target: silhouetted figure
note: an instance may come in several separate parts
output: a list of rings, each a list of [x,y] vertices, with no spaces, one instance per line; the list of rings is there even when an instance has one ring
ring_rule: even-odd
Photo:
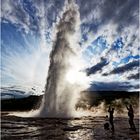
[[[110,105],[108,110],[109,114],[109,121],[111,126],[111,130],[114,131],[114,125],[113,118],[114,108],[111,109]]]
[[[133,131],[137,131],[136,130],[133,119],[134,119],[134,113],[132,105],[129,105],[129,108],[127,105],[126,107],[128,111],[129,123],[130,127]]]
[[[104,126],[105,131],[106,130],[109,130],[109,125],[108,120],[109,122],[108,117],[108,115],[106,115]]]

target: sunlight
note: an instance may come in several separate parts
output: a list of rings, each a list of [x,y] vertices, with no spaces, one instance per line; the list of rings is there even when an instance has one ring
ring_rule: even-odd
[[[69,70],[66,75],[66,80],[71,84],[78,84],[83,85],[87,83],[88,78],[85,73],[75,69],[76,68],[73,68]]]
[[[86,64],[84,60],[83,60],[79,54],[76,55],[78,56],[72,57],[68,60],[68,62],[70,65],[69,69],[67,70],[66,77],[66,81],[71,84],[80,85],[84,88],[87,88],[91,80],[91,78],[87,76],[85,70],[84,72],[86,65]]]

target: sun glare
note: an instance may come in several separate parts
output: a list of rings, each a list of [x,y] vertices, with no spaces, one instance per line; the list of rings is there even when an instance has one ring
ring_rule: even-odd
[[[74,68],[70,70],[69,70],[66,75],[66,80],[71,84],[77,84],[82,85],[86,85],[89,80],[85,73],[81,71],[75,70],[75,68]]]

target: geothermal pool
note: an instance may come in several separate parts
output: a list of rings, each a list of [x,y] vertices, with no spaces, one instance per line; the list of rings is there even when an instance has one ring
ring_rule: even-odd
[[[115,132],[113,133],[109,130],[104,130],[103,126],[105,118],[100,116],[94,117],[90,116],[78,118],[65,119],[57,118],[27,118],[11,116],[6,116],[6,114],[2,112],[1,127],[1,139],[4,140],[8,140],[6,139],[13,140],[64,140],[113,140],[111,139],[120,140],[138,140],[139,138],[138,129],[139,131],[139,121],[136,117],[134,121],[136,126],[137,132],[134,132],[129,129],[128,118],[124,117],[116,117],[114,121],[115,127]]]

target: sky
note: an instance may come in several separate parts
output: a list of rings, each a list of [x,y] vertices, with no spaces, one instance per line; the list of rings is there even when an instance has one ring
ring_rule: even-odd
[[[90,90],[118,90],[135,91],[139,90],[139,40],[139,0],[99,0],[101,1],[93,0],[76,0],[79,9],[80,19],[79,31],[80,35],[78,43],[80,47],[79,53],[86,64],[83,69],[92,80],[90,84]],[[55,39],[55,28],[62,16],[64,4],[65,0],[1,0],[1,86],[13,86],[36,87],[44,88],[46,81],[49,64],[49,55],[52,48],[52,45]]]

